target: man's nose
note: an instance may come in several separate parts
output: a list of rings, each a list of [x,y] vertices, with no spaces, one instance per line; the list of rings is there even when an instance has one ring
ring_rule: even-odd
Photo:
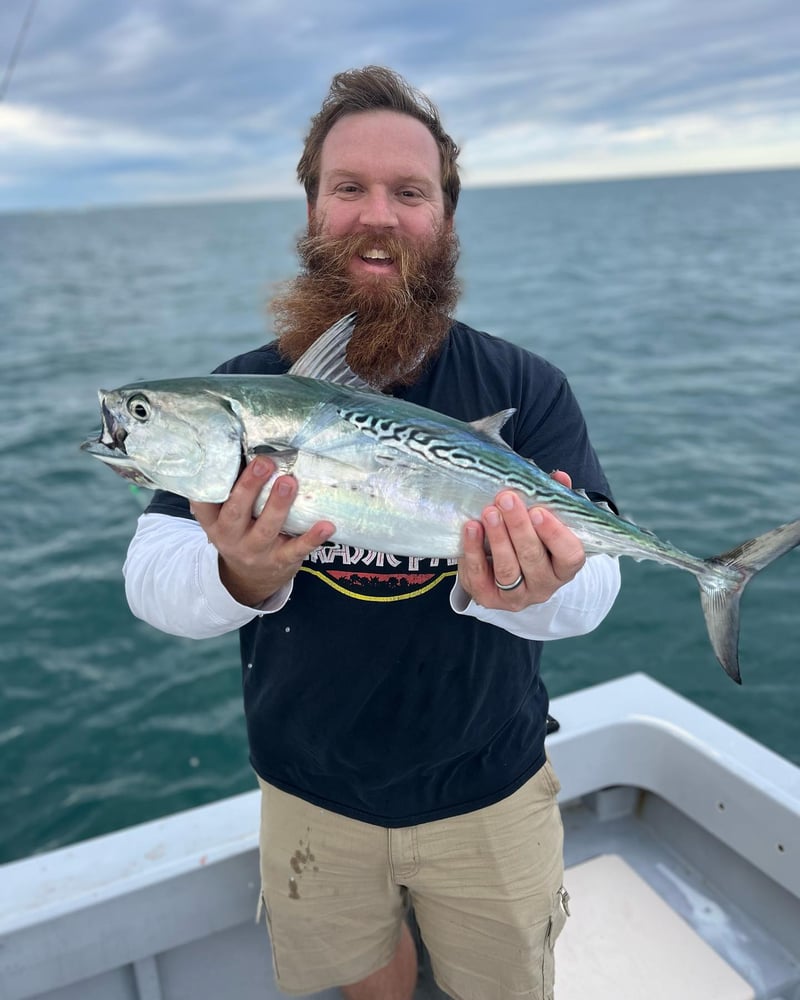
[[[395,205],[392,197],[386,190],[376,189],[368,192],[361,204],[360,221],[362,225],[374,228],[393,228],[397,226],[398,220]]]

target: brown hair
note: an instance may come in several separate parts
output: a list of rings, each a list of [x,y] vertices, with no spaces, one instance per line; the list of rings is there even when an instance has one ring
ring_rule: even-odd
[[[311,120],[311,125],[297,169],[297,176],[305,189],[308,202],[314,204],[318,192],[321,149],[326,136],[335,123],[345,115],[374,110],[392,110],[415,118],[427,127],[437,144],[440,154],[442,186],[446,217],[451,217],[455,211],[460,191],[460,180],[456,161],[460,148],[444,130],[438,110],[429,98],[408,84],[400,75],[385,67],[368,66],[361,69],[351,69],[335,75],[320,110]]]

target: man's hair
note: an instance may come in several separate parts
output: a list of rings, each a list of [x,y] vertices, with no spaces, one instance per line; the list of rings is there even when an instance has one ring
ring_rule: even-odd
[[[446,217],[451,217],[455,211],[460,191],[460,180],[456,161],[460,148],[444,130],[438,110],[428,97],[408,84],[400,75],[387,68],[379,66],[368,66],[361,69],[351,69],[335,75],[320,110],[311,120],[311,125],[297,169],[297,176],[305,189],[308,202],[313,205],[317,198],[322,145],[333,125],[346,115],[375,110],[390,110],[411,116],[426,126],[436,142],[440,153],[441,179]]]

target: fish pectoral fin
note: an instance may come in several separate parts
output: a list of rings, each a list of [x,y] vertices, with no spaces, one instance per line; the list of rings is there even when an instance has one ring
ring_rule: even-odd
[[[507,449],[510,447],[502,437],[500,432],[507,422],[516,411],[516,408],[509,408],[475,421],[470,422],[471,428],[478,434]]]
[[[352,444],[352,427],[343,425],[337,406],[326,401],[315,405],[302,425],[292,436],[289,445],[298,449],[313,450],[318,453],[334,452],[343,446]]]

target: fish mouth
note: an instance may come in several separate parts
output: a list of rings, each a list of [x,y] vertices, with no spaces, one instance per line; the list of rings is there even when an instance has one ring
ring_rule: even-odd
[[[85,452],[111,465],[123,463],[130,463],[131,459],[123,448],[111,447],[102,440],[102,438],[90,437],[83,442],[80,446],[80,450]]]
[[[125,443],[128,433],[122,425],[116,419],[106,403],[106,391],[102,388],[98,394],[100,398],[100,414],[103,422],[97,437],[88,438],[81,446],[81,450],[111,465],[115,465],[126,462],[130,463],[130,457],[125,447]]]
[[[102,424],[100,432],[97,438],[90,438],[81,445],[81,449],[97,457],[107,461],[111,464],[116,461],[129,458],[124,444],[129,432],[116,420],[114,415],[107,405],[105,398],[105,393],[102,389],[99,394],[101,402],[101,412]]]
[[[101,461],[123,478],[140,486],[155,489],[157,485],[146,475],[134,464],[135,460],[128,455],[123,447],[109,446],[101,438],[89,438],[80,445],[80,450]]]
[[[135,460],[126,452],[125,443],[128,433],[116,420],[103,399],[101,404],[102,426],[98,436],[89,438],[80,445],[80,450],[105,463],[123,478],[143,487],[155,488],[155,484],[135,465]]]
[[[98,442],[123,454],[127,454],[124,443],[128,435],[127,430],[120,424],[116,420],[113,413],[108,407],[104,397],[101,403],[102,427],[102,432]]]
[[[89,438],[81,446],[81,450],[85,451],[112,464],[123,459],[128,459],[125,443],[128,433],[124,427],[118,422],[106,402],[106,392],[102,390],[98,393],[101,403],[101,415],[102,423],[100,432],[97,438]]]
[[[101,404],[101,417],[102,423],[100,432],[97,438],[90,438],[81,446],[82,450],[90,451],[89,446],[93,444],[102,446],[108,452],[126,456],[125,440],[128,436],[127,430],[119,423],[106,403],[106,390],[100,390],[98,394]]]

